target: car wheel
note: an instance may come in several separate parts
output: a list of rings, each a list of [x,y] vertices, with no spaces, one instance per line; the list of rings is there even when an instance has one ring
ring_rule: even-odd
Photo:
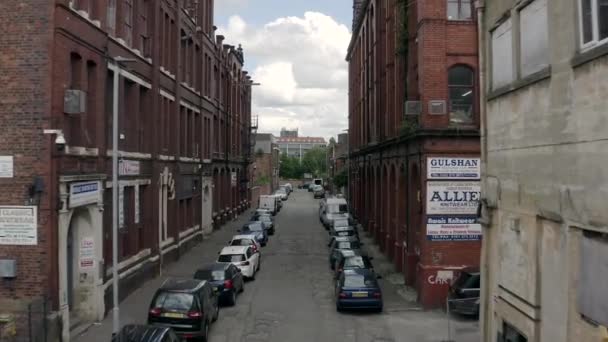
[[[231,296],[228,301],[228,305],[232,306],[236,305],[236,291],[232,291]]]
[[[251,277],[250,276],[250,280],[255,280],[256,272],[256,270],[254,270]]]
[[[338,312],[342,312],[342,307],[338,304],[336,302],[336,311]]]
[[[244,282],[241,282],[241,286],[239,290],[239,294],[240,293],[244,292]]]
[[[217,306],[216,304],[216,311],[214,316],[212,320],[214,322],[218,320],[219,316],[219,310],[220,312],[219,306],[219,302]]]
[[[259,271],[260,271],[261,265],[261,260],[259,260],[257,265],[256,272]]]
[[[203,332],[203,336],[201,338],[202,342],[208,342],[209,325],[206,321]]]

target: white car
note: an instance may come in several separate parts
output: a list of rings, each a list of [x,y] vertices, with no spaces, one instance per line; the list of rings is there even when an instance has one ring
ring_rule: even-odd
[[[255,279],[255,275],[260,267],[260,252],[254,252],[253,246],[229,246],[223,248],[221,251],[217,261],[221,263],[231,263],[238,267],[243,275],[251,279]]]
[[[253,234],[243,234],[241,235],[237,235],[233,236],[231,240],[228,242],[228,246],[251,246],[254,248],[254,252],[260,252],[261,250],[261,246]]]

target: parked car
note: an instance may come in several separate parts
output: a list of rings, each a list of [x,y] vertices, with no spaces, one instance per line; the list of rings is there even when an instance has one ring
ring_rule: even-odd
[[[271,195],[261,195],[259,198],[259,208],[268,210],[273,216],[276,215],[277,211],[277,207],[278,205],[275,196]]]
[[[118,334],[113,334],[112,338],[112,342],[180,342],[179,338],[171,328],[146,325],[129,324],[122,327]]]
[[[360,252],[361,248],[361,244],[358,239],[354,239],[351,237],[336,237],[332,242],[330,248],[329,259],[329,263],[332,270],[335,268],[335,262],[338,254],[340,250],[349,249],[347,250],[352,250]]]
[[[240,269],[232,264],[218,263],[214,263],[202,267],[195,272],[193,278],[199,280],[203,280],[207,281],[211,284],[218,295],[221,303],[227,304],[232,306],[236,304],[237,294],[243,292],[244,286],[243,276]]]
[[[342,198],[331,197],[326,200],[323,207],[320,211],[321,219],[322,223],[327,227],[331,227],[333,224],[333,220],[337,218],[343,218],[348,219],[350,224],[354,226],[354,220],[348,212],[348,206],[346,200]]]
[[[450,311],[464,315],[479,316],[480,290],[480,273],[478,269],[470,268],[462,271],[455,281],[450,287],[448,294]]]
[[[261,247],[260,243],[256,240],[256,236],[253,234],[244,234],[240,235],[236,235],[228,242],[228,246],[252,246],[254,251],[255,252],[259,252],[261,251]]]
[[[260,252],[254,252],[254,249],[250,246],[229,246],[223,248],[220,252],[217,262],[220,263],[231,263],[240,269],[242,274],[249,279],[255,279],[256,272],[260,269]]]
[[[208,341],[209,330],[212,323],[216,321],[219,315],[218,297],[214,291],[212,285],[208,282],[203,280],[187,279],[167,279],[156,292],[150,304],[147,321],[149,325],[172,328],[179,337],[183,339],[188,339],[199,338],[204,341]]]
[[[376,280],[382,277],[367,269],[351,269],[343,271],[336,283],[335,295],[336,297],[336,308],[338,312],[344,309],[373,309],[380,313],[383,309],[383,301],[381,288]]]
[[[322,186],[318,185],[316,185],[313,190],[313,198],[324,198],[325,196],[325,190]]]
[[[251,221],[243,226],[238,232],[244,234],[254,235],[257,242],[263,247],[268,243],[268,233],[261,222],[257,221]]]
[[[289,191],[289,193],[293,192],[293,187],[291,183],[286,183],[285,186]]]
[[[271,196],[274,196],[276,200],[277,208],[277,212],[281,212],[279,211],[283,208],[283,204],[282,195],[278,194],[274,194]]]
[[[263,214],[272,215],[271,211],[267,209],[257,208],[253,214],[254,215],[259,215]]]
[[[366,255],[362,255],[361,253],[353,251],[352,253],[339,253],[335,263],[334,272],[334,278],[338,279],[340,275],[344,270],[361,268],[368,269],[374,271],[371,261],[373,258]]]
[[[283,188],[281,188],[275,191],[275,195],[279,195],[280,196],[282,201],[287,201],[288,197],[287,191]]]
[[[355,228],[351,226],[347,226],[343,227],[334,227],[329,231],[330,239],[333,237],[344,237],[348,236],[353,237],[358,237],[358,234]]]
[[[308,183],[305,183],[305,188],[306,188],[308,192],[312,192],[313,190],[313,188],[314,184],[310,182],[306,182]]]
[[[257,222],[261,222],[268,233],[268,235],[274,235],[275,231],[275,226],[273,221],[270,216],[266,215],[260,215],[253,221]]]

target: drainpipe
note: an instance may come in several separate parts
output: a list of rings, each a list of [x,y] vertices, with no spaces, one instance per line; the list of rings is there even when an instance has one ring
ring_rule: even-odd
[[[485,52],[486,43],[485,42],[484,20],[485,6],[485,0],[476,0],[475,5],[477,17],[478,45],[479,102],[481,146],[481,166],[482,188],[484,178],[487,174],[487,137],[486,98],[485,71],[486,67]],[[481,334],[481,341],[490,340],[489,321],[488,311],[489,309],[489,289],[490,287],[488,273],[488,253],[486,241],[485,237],[482,241],[482,246],[480,259],[481,281],[481,290],[480,317],[482,321]]]

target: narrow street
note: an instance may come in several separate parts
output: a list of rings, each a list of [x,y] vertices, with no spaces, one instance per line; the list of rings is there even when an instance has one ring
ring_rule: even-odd
[[[221,308],[219,320],[211,327],[210,342],[313,341],[357,341],[362,342],[383,341],[426,342],[447,340],[447,321],[443,312],[422,312],[416,303],[407,302],[397,294],[396,287],[385,280],[381,280],[385,308],[383,314],[367,313],[336,313],[333,295],[333,280],[328,264],[327,233],[318,221],[318,200],[313,200],[312,195],[304,190],[297,190],[291,196],[280,213],[276,216],[277,232],[271,239],[267,247],[263,248],[261,269],[255,280],[247,282],[245,292],[237,298],[237,306]],[[145,322],[150,297],[166,277],[190,277],[198,265],[213,261],[219,251],[249,214],[245,214],[235,222],[229,224],[187,254],[177,263],[170,265],[163,276],[145,284],[121,304],[121,323]],[[457,341],[479,341],[477,320],[461,320],[452,324],[452,340]],[[111,313],[101,324],[93,326],[74,340],[78,342],[108,341],[111,334]]]

